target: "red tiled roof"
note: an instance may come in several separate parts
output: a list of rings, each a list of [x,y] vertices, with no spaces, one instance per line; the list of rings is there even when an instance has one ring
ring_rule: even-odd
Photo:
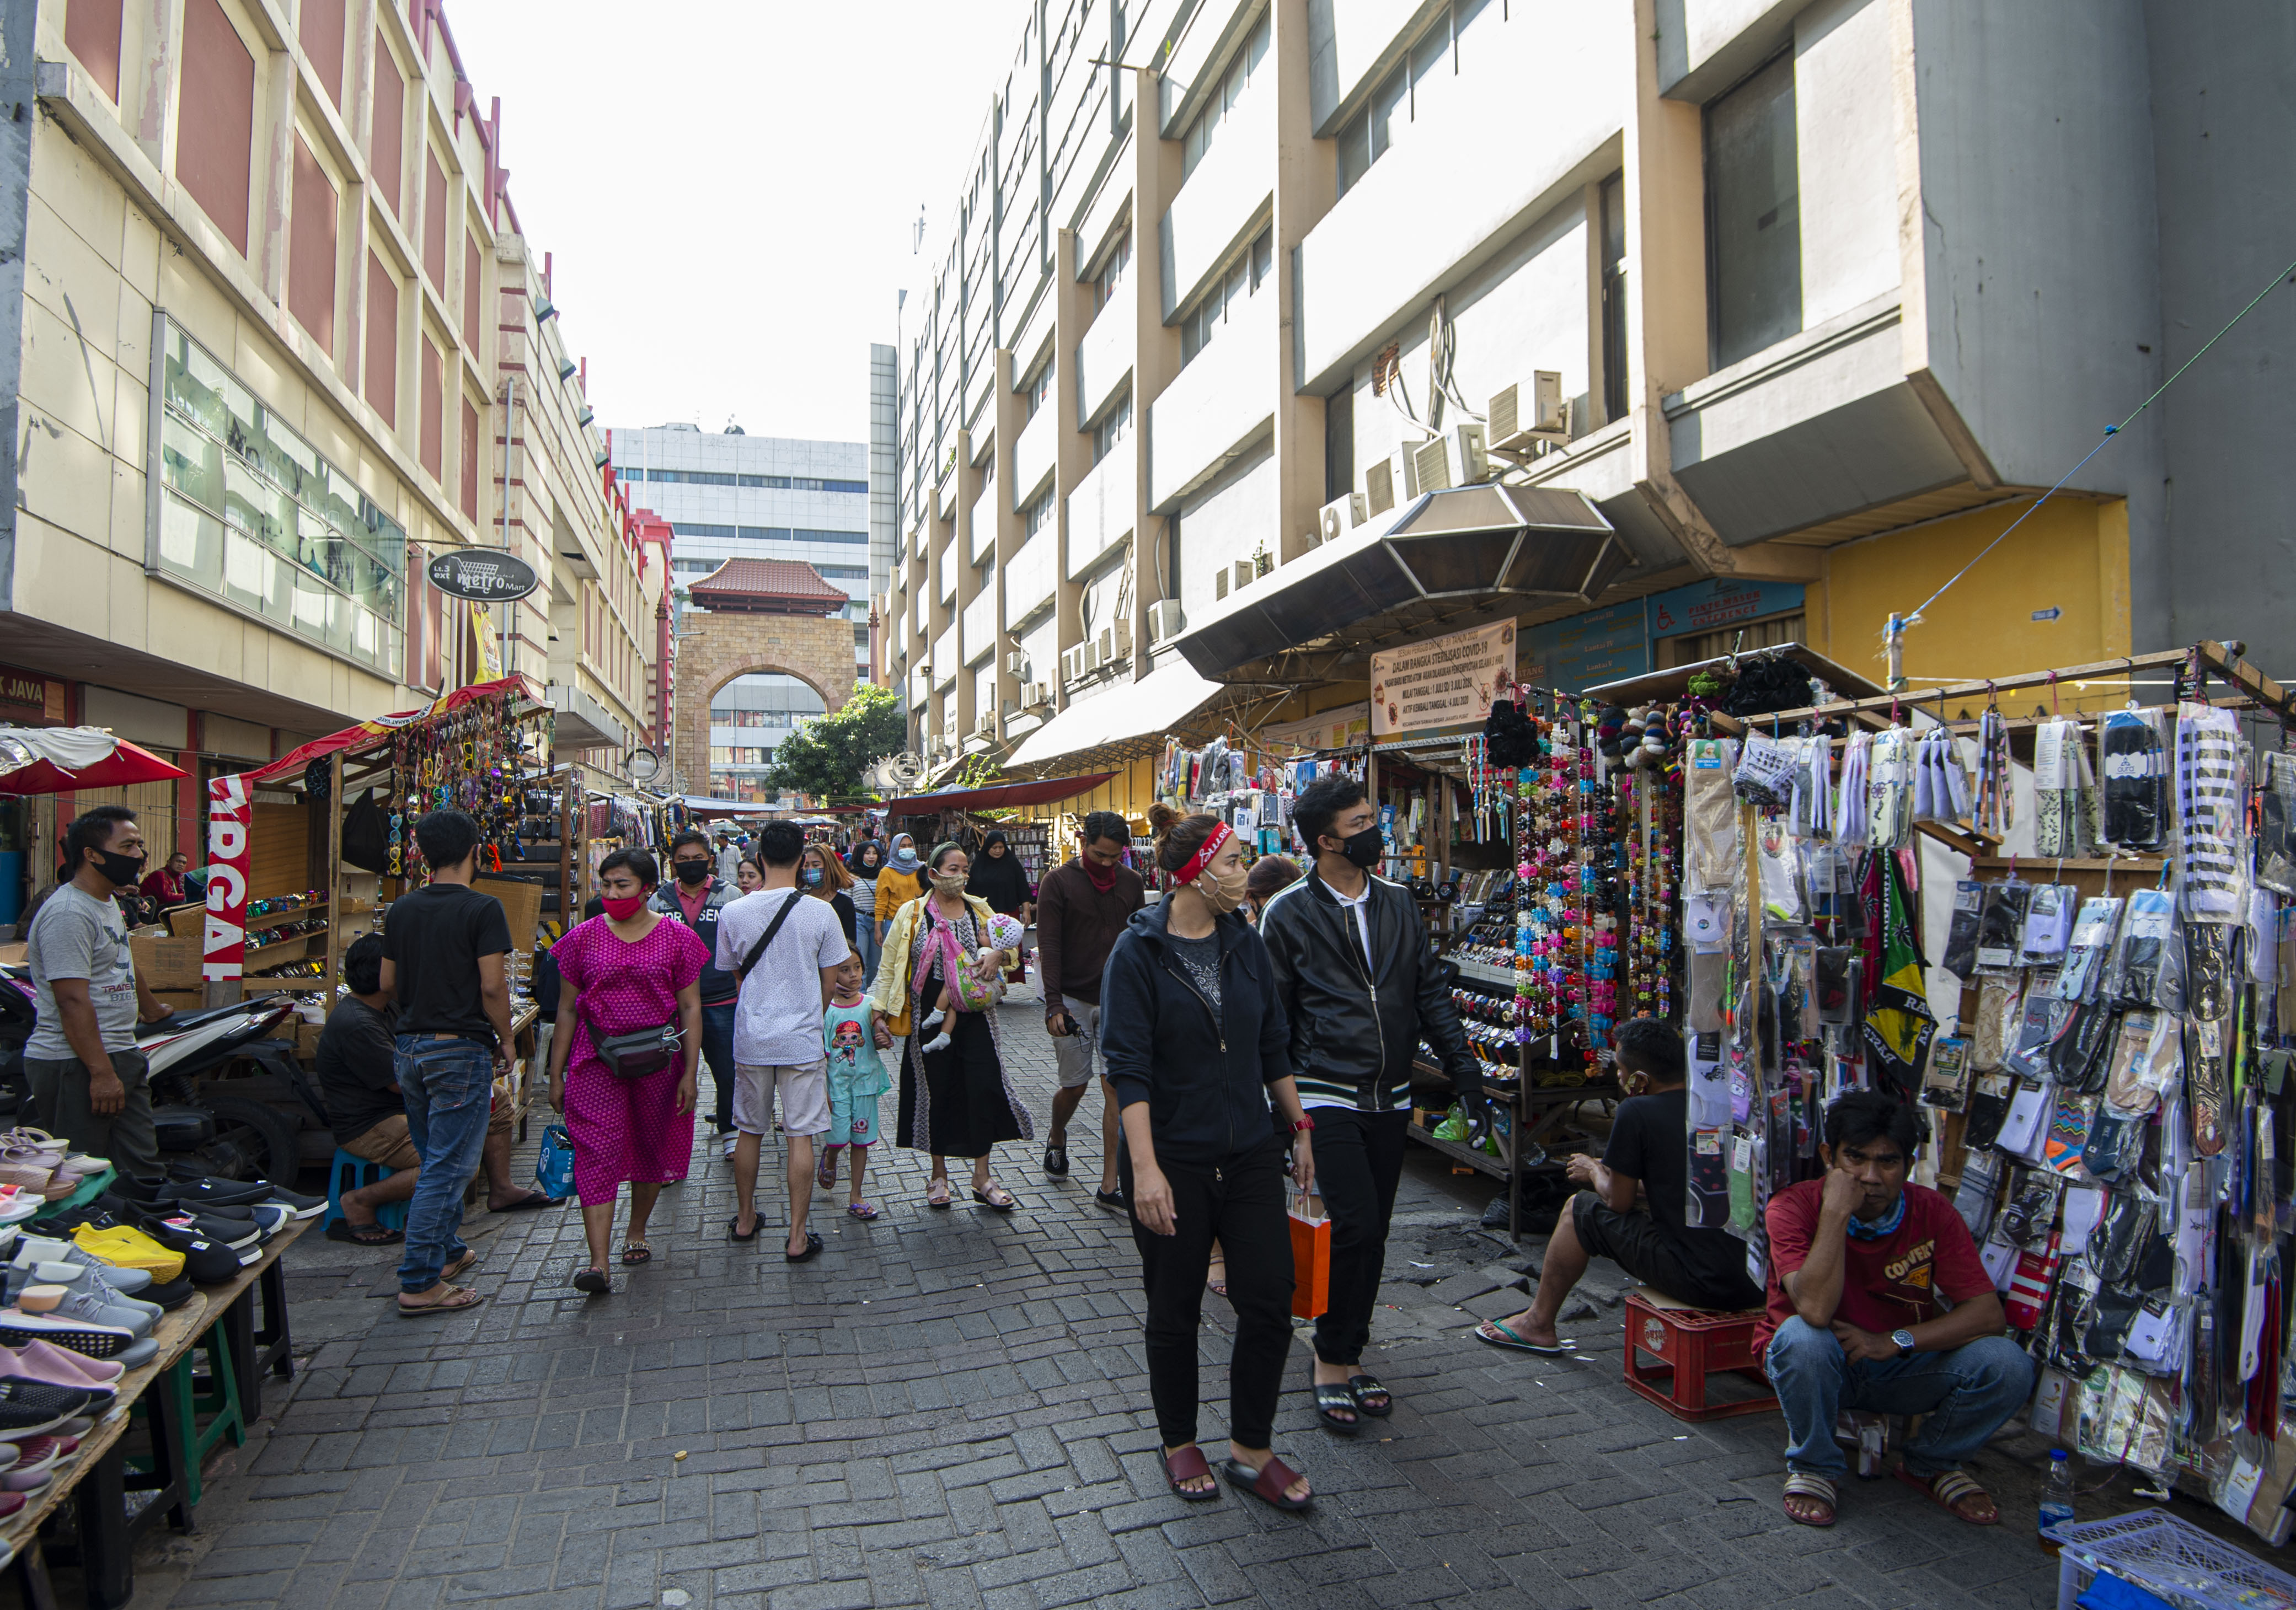
[[[800,560],[730,559],[713,572],[692,583],[689,591],[704,608],[769,608],[775,605],[816,606],[824,614],[847,604],[849,593],[824,579],[813,567]]]

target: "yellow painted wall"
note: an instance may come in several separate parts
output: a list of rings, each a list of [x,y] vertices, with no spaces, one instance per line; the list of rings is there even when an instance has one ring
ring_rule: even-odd
[[[2060,498],[2041,508],[1938,601],[1906,634],[1905,672],[1915,692],[1933,679],[1972,680],[2101,661],[2131,651],[2128,524],[2125,501],[2095,502]],[[1808,587],[1806,607],[1809,646],[1879,682],[1885,679],[1882,630],[1890,612],[1914,609],[2031,505],[2021,502],[1830,550],[1827,579]],[[2099,684],[2078,697],[2070,690],[2060,698],[2067,707],[2103,707],[2121,702],[2126,691]],[[2054,607],[2062,612],[2054,620],[2036,621],[2033,613]]]

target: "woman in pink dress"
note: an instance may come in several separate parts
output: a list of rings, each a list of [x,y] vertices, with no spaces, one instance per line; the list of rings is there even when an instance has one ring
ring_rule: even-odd
[[[692,1148],[702,1018],[697,983],[709,955],[693,929],[646,908],[659,879],[656,861],[644,850],[622,849],[607,855],[599,867],[599,888],[606,912],[573,927],[551,950],[563,982],[549,1070],[551,1104],[563,1113],[575,1153],[575,1175],[591,1263],[573,1278],[576,1288],[596,1295],[610,1292],[609,1251],[619,1187],[630,1184],[630,1218],[619,1260],[627,1267],[650,1262],[647,1225],[662,1183],[685,1179]],[[611,1072],[594,1050],[596,1040],[671,1025],[678,1027],[682,1051],[668,1068],[627,1081]]]

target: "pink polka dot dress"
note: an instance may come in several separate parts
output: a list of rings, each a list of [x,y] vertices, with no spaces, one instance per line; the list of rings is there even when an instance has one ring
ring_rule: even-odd
[[[577,1193],[583,1206],[612,1203],[622,1183],[664,1183],[686,1178],[692,1149],[695,1115],[676,1111],[676,1095],[684,1061],[642,1080],[624,1081],[609,1073],[593,1048],[591,1025],[608,1037],[680,1021],[677,993],[695,984],[709,958],[704,943],[685,923],[660,919],[644,939],[632,943],[619,938],[603,915],[580,922],[551,948],[562,977],[582,997],[566,1075],[564,1119],[574,1146]]]

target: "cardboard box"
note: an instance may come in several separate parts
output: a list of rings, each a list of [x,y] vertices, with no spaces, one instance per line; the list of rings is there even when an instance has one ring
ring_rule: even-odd
[[[204,992],[201,989],[156,991],[152,992],[155,1000],[172,1012],[187,1011],[201,1009],[204,1003]]]
[[[152,991],[200,990],[202,985],[203,939],[196,937],[177,937],[130,936],[131,952],[137,977]]]

